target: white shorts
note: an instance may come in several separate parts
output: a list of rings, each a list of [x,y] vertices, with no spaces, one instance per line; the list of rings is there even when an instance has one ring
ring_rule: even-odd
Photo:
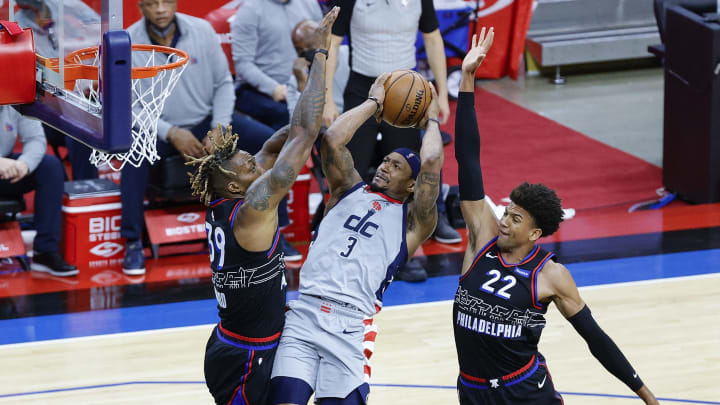
[[[288,303],[290,309],[286,314],[285,324],[275,358],[272,377],[280,376],[297,378],[306,382],[315,392],[315,398],[344,398],[361,385],[366,383],[364,370],[367,360],[364,352],[365,326],[363,313],[340,304],[301,294],[299,299]]]

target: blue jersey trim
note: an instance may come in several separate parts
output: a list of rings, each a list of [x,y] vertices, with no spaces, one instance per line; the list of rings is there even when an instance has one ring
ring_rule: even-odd
[[[532,273],[533,293],[533,302],[538,309],[542,309],[545,305],[538,301],[537,287],[537,283],[538,275],[545,265],[551,258],[555,256],[553,253],[549,253]]]
[[[403,265],[407,262],[409,254],[406,241],[407,219],[407,215],[408,205],[403,203],[402,235],[402,240],[399,252],[398,253],[393,261],[387,268],[385,278],[376,292],[376,298],[382,302],[382,298],[385,291],[391,283],[394,276],[402,265]]]
[[[221,334],[219,330],[216,330],[216,335],[221,341],[225,343],[233,346],[251,351],[254,350],[261,350],[259,351],[268,350],[274,348],[279,345],[279,340],[271,344],[263,346],[254,346],[246,345],[236,342],[230,340],[226,338]]]

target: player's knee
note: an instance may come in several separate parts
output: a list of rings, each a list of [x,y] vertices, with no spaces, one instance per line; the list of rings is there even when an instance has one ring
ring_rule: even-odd
[[[318,400],[318,405],[364,405],[367,403],[367,399],[369,392],[369,386],[366,382],[351,392],[347,397],[343,398],[323,398]]]
[[[306,405],[313,391],[309,384],[298,378],[280,376],[272,378],[271,383],[271,405]]]

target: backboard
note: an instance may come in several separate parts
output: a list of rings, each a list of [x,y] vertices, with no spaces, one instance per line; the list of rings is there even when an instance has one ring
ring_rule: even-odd
[[[121,0],[84,1],[80,0],[0,0],[0,5],[10,21],[16,21],[22,27],[33,28],[37,58],[36,70],[37,96],[35,103],[14,106],[22,114],[40,119],[47,124],[88,146],[107,153],[115,153],[127,151],[132,142],[131,87],[131,46],[129,34],[123,30],[122,19],[123,4]],[[100,68],[96,80],[83,80],[71,81],[67,74],[68,55],[74,51],[94,46],[101,47],[95,61],[82,61],[86,64],[93,63]]]

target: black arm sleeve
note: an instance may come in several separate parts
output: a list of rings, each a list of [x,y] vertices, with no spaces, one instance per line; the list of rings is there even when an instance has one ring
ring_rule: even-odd
[[[433,31],[439,27],[439,23],[437,17],[434,7],[433,0],[422,0],[421,4],[422,8],[419,24],[419,28],[422,33],[429,33]]]
[[[338,6],[340,7],[340,11],[336,20],[332,28],[332,34],[338,36],[343,37],[349,33],[350,24],[352,13],[356,0],[332,0],[328,3],[330,7]]]
[[[590,350],[594,357],[612,374],[628,386],[634,392],[642,387],[643,383],[629,362],[609,336],[601,329],[592,316],[589,308],[585,305],[579,312],[568,319],[571,324],[587,343]]]
[[[458,166],[458,181],[461,200],[472,201],[481,200],[485,197],[480,160],[480,139],[476,115],[474,105],[474,92],[460,92],[457,107],[455,123],[455,153]]]

